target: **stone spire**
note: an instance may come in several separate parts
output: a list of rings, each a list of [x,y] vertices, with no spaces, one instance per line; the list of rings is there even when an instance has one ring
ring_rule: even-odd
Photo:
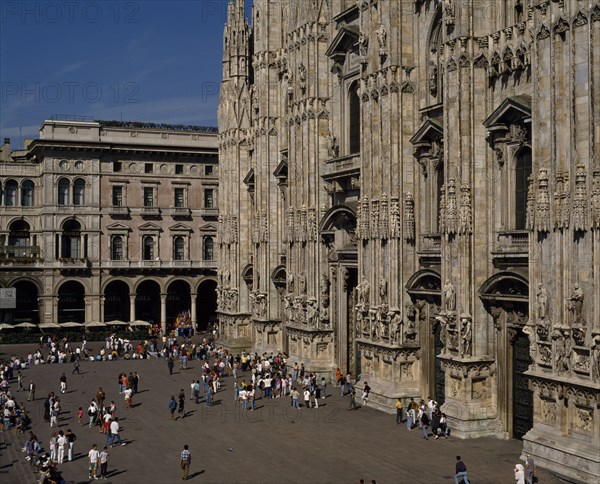
[[[250,59],[250,28],[244,13],[244,0],[229,0],[227,22],[224,29],[223,66],[223,80],[242,78],[245,82],[249,77]]]

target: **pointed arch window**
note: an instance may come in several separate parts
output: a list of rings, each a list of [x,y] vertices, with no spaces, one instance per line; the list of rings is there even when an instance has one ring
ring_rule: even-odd
[[[354,82],[350,87],[348,94],[348,133],[349,141],[348,145],[350,154],[359,153],[361,148],[360,129],[361,120],[360,117],[360,99],[358,93],[358,82]]]
[[[524,145],[515,155],[515,230],[526,230],[526,216],[528,187],[528,179],[532,172],[532,153],[530,147]]]

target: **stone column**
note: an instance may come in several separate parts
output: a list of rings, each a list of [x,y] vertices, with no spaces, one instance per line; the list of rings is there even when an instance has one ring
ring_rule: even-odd
[[[160,296],[161,309],[160,313],[160,317],[161,331],[165,334],[167,330],[167,323],[166,308],[167,294],[165,293],[161,293]]]
[[[192,326],[195,330],[196,329],[197,319],[197,303],[196,301],[197,297],[197,293],[192,292],[190,295],[191,300],[190,305],[191,303],[191,320]]]
[[[130,294],[130,321],[134,321],[136,318],[135,309],[135,305],[136,295],[134,294]]]

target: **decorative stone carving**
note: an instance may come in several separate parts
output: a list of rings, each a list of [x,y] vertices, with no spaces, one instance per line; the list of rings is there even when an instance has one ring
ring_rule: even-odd
[[[291,206],[287,210],[287,221],[285,229],[285,233],[286,241],[289,243],[293,242],[294,240],[295,215],[294,210]],[[288,289],[289,291],[289,286]]]
[[[304,94],[306,90],[307,70],[303,63],[300,63],[300,64],[298,68],[298,74],[299,86],[303,94]]]
[[[461,195],[460,216],[459,233],[465,235],[471,234],[472,227],[472,214],[471,203],[470,186],[467,184],[463,184],[461,187]]]
[[[410,192],[405,195],[404,216],[404,239],[408,241],[415,239],[415,225],[414,202],[414,197]]]
[[[552,425],[556,423],[557,418],[556,414],[557,412],[557,406],[555,402],[551,402],[545,399],[541,399],[541,418],[544,423]]]
[[[319,319],[319,309],[318,304],[316,298],[308,298],[306,306],[306,321],[308,325],[313,327],[318,325]]]
[[[457,232],[457,211],[456,188],[455,179],[448,179],[448,190],[446,198],[446,204],[445,208],[446,212],[446,219],[445,228],[447,234],[453,234]]]
[[[576,408],[576,413],[575,428],[581,431],[591,433],[593,430],[592,424],[593,422],[593,410],[585,408]]]
[[[429,67],[429,91],[432,96],[436,97],[438,92],[438,71],[436,63],[430,60]]]
[[[579,164],[576,169],[575,182],[575,189],[573,199],[573,205],[571,215],[572,226],[575,231],[583,231],[587,230],[588,195],[587,191],[586,178],[587,177],[585,165]]]
[[[387,55],[387,32],[384,26],[380,23],[378,28],[376,31],[377,38],[379,49],[379,56],[384,59]]]
[[[291,271],[287,271],[286,282],[286,286],[288,294],[292,294],[294,291],[294,277]]]
[[[360,237],[364,240],[369,239],[370,235],[369,233],[370,229],[369,224],[369,203],[368,198],[364,197],[363,196],[361,204],[360,217],[358,221],[358,225],[360,228]]]
[[[389,239],[389,212],[388,199],[386,194],[383,194],[380,203],[379,224],[378,236],[382,239]]]
[[[267,314],[267,295],[263,293],[256,291],[252,291],[249,295],[252,302],[253,308],[253,312],[254,316],[258,319],[265,319]]]
[[[447,317],[440,314],[434,318],[441,325],[440,332],[440,341],[443,347],[442,350],[442,354],[447,354],[450,346],[450,335],[448,325],[449,325],[449,321]]]
[[[260,236],[260,241],[263,242],[268,242],[269,240],[269,236],[268,217],[267,213],[264,211],[262,211],[261,214]]]
[[[592,177],[592,183],[591,206],[591,226],[593,229],[600,230],[600,170],[594,170]]]
[[[571,324],[584,324],[583,315],[583,310],[584,294],[578,283],[573,284],[573,289],[570,295],[567,299],[567,307],[571,315]]]
[[[549,182],[548,173],[546,168],[540,168],[538,176],[538,186],[536,204],[535,223],[535,227],[538,232],[550,232],[550,200],[548,182]]]
[[[337,158],[339,155],[339,147],[337,139],[330,131],[329,139],[328,154],[329,158]]]
[[[416,321],[417,311],[415,306],[410,304],[405,306],[406,322],[404,329],[404,342],[415,342],[417,334],[416,325]]]
[[[600,381],[600,335],[595,335],[592,341],[590,360],[590,374],[592,381]]]
[[[440,189],[439,215],[438,222],[439,226],[438,228],[440,233],[446,233],[446,217],[447,213],[446,208],[446,203],[445,188],[443,185]]]
[[[456,292],[454,287],[450,280],[446,279],[445,285],[443,287],[443,297],[444,295],[443,307],[445,311],[455,311],[456,307]]]
[[[378,238],[378,224],[380,216],[379,203],[378,199],[373,198],[371,201],[371,227],[370,234],[371,238]]]
[[[555,217],[554,224],[556,228],[563,229],[568,228],[569,224],[570,206],[569,173],[565,171],[561,172],[557,172],[555,178],[555,192],[554,196],[555,202],[555,211],[554,215]]]
[[[544,287],[542,283],[538,283],[538,288],[536,293],[537,299],[537,313],[538,319],[545,320],[547,316],[548,304],[548,298],[547,291]]]
[[[310,208],[307,213],[308,235],[308,241],[314,241],[317,239],[317,235],[318,229],[317,231],[316,208]]]
[[[390,343],[395,344],[401,344],[403,322],[401,317],[399,311],[390,311],[387,315],[388,319],[390,323]]]
[[[534,179],[531,175],[528,178],[528,191],[527,196],[526,219],[526,226],[527,230],[533,231],[535,227],[535,201],[536,199]]]
[[[392,196],[390,200],[390,238],[399,238],[401,233],[400,228],[400,216],[399,197]]]

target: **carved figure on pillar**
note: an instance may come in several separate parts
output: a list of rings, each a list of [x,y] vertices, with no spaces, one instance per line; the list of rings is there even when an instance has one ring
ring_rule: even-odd
[[[593,340],[592,343],[590,359],[590,367],[591,377],[592,381],[600,381],[600,335],[596,335]]]
[[[368,42],[368,38],[366,34],[362,31],[360,31],[358,40],[359,48],[359,55],[364,58],[367,54]]]
[[[380,23],[378,28],[376,32],[379,46],[379,55],[383,57],[387,55],[387,32],[384,26]]]
[[[337,140],[337,139],[330,131],[329,140],[328,154],[330,158],[337,158],[339,155],[339,146]]]
[[[357,295],[358,305],[362,307],[368,306],[369,302],[370,292],[370,286],[367,280],[365,275],[363,273],[363,278],[361,282],[357,285]]]
[[[380,303],[383,305],[387,305],[388,301],[388,284],[385,278],[383,276],[380,280],[379,285],[379,291]]]
[[[406,325],[404,331],[404,340],[407,342],[415,342],[417,334],[416,327],[416,319],[417,313],[416,309],[414,305],[406,305],[406,319],[407,317]]]
[[[294,289],[294,277],[292,273],[290,272],[289,271],[286,278],[287,286],[287,290],[288,294],[289,294],[293,293]]]
[[[294,299],[292,295],[288,293],[284,298],[284,312],[289,322],[293,321],[293,299]]]
[[[469,318],[462,318],[461,323],[461,334],[460,357],[471,356],[472,342],[472,324]]]
[[[441,326],[440,333],[440,341],[443,347],[442,354],[447,354],[448,350],[449,336],[448,326],[449,322],[445,316],[439,315],[434,318],[438,321]]]
[[[583,310],[584,295],[583,291],[580,287],[579,284],[575,283],[572,290],[571,294],[567,299],[567,306],[572,316],[571,323],[574,324],[582,324],[583,320],[582,316]]]
[[[390,322],[390,342],[393,344],[401,344],[401,339],[403,323],[402,319],[400,316],[399,312],[394,311],[390,311],[387,316]]]
[[[554,358],[556,365],[556,372],[559,374],[570,373],[571,369],[570,358],[571,360],[571,341],[567,331],[557,328],[552,331],[551,336],[555,343],[555,353]]]
[[[318,306],[316,298],[309,298],[307,302],[307,309],[306,318],[308,326],[317,326],[318,322]]]
[[[534,369],[537,367],[538,359],[538,345],[536,339],[536,335],[535,331],[534,326],[529,325],[525,325],[522,329],[523,333],[526,334],[529,340],[529,347],[530,355],[532,362],[531,368]]]
[[[455,289],[450,280],[451,279],[447,279],[443,288],[444,300],[444,311],[454,311],[456,308],[456,293]]]
[[[538,289],[536,294],[537,296],[537,300],[538,318],[542,320],[547,318],[547,312],[548,298],[547,291],[544,287],[542,283],[538,283]]]

